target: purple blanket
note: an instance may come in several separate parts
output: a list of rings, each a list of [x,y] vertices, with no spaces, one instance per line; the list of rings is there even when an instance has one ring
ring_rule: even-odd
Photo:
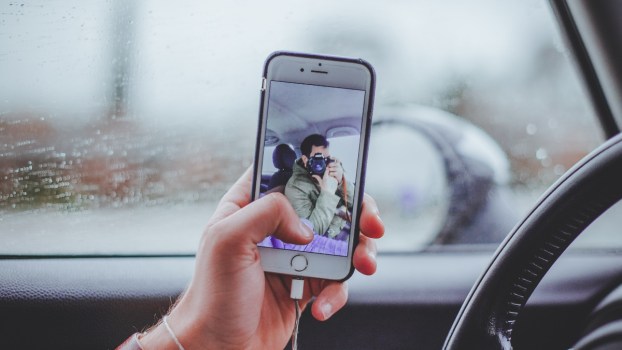
[[[347,256],[348,241],[341,241],[322,236],[315,234],[312,242],[306,245],[297,245],[284,242],[271,236],[266,237],[263,241],[259,243],[259,246],[266,247],[292,250],[316,253],[328,254],[342,256]]]

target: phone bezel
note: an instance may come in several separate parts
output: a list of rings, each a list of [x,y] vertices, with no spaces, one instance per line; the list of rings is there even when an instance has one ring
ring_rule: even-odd
[[[257,140],[251,200],[259,197],[261,177],[261,165],[263,158],[269,94],[272,81],[313,85],[361,90],[365,92],[356,176],[353,209],[353,218],[351,238],[348,243],[348,256],[336,256],[318,253],[310,253],[281,249],[258,247],[264,271],[298,276],[340,280],[346,279],[353,273],[352,257],[354,248],[358,242],[359,220],[364,188],[364,179],[374,94],[375,74],[371,65],[363,60],[331,56],[304,54],[288,52],[275,52],[266,61],[264,69]],[[309,263],[304,271],[298,272],[289,264],[295,255],[304,255]],[[313,70],[328,73],[318,73]]]

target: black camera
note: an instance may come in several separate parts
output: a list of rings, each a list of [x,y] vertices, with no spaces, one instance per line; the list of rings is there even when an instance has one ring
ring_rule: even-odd
[[[332,158],[328,157],[325,158],[322,153],[319,152],[314,155],[308,159],[306,167],[307,170],[310,175],[317,175],[323,177],[324,174],[328,165],[334,161]]]

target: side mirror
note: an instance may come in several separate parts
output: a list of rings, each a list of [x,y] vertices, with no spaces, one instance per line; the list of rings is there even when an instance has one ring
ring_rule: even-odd
[[[366,191],[373,195],[379,204],[388,235],[380,244],[380,248],[385,251],[419,250],[454,244],[480,244],[500,242],[515,224],[519,216],[511,208],[512,194],[509,187],[510,173],[508,159],[496,142],[480,129],[455,115],[435,108],[412,106],[405,108],[377,111],[371,135],[366,185]]]

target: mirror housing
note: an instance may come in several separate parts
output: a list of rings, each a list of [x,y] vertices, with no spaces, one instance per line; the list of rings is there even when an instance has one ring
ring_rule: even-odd
[[[424,242],[422,249],[434,249],[450,245],[499,243],[518,221],[518,214],[512,207],[513,194],[509,186],[511,177],[509,160],[498,144],[484,131],[456,115],[435,108],[410,105],[408,107],[377,111],[373,125],[368,174],[368,188],[374,196],[374,155],[373,151],[377,146],[374,135],[387,128],[394,130],[408,130],[426,141],[435,155],[440,161],[440,176],[444,177],[444,189],[433,195],[443,197],[437,199],[443,213]],[[393,148],[408,148],[407,144],[400,144],[400,137],[391,140]],[[394,171],[403,171],[409,158],[394,167]],[[420,170],[430,166],[426,160],[426,164],[415,164]],[[409,152],[416,155],[417,149],[410,149]],[[391,229],[391,222],[387,222],[389,232]],[[428,192],[428,188],[422,188],[423,192]],[[425,197],[425,193],[418,196]]]

